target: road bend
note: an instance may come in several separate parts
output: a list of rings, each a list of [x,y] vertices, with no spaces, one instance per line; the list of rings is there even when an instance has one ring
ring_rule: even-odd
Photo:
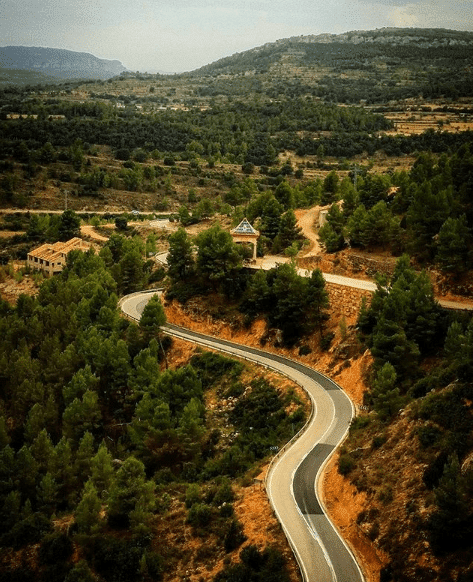
[[[351,552],[328,517],[318,493],[318,485],[324,466],[346,434],[354,413],[353,403],[337,384],[322,374],[300,363],[266,351],[191,331],[168,323],[162,329],[164,333],[259,364],[264,367],[275,370],[296,382],[306,391],[312,402],[312,412],[306,426],[273,458],[266,481],[267,494],[297,559],[305,582],[363,582],[364,578],[358,565]],[[154,292],[144,292],[130,295],[120,301],[121,310],[130,318],[138,321],[145,306]]]

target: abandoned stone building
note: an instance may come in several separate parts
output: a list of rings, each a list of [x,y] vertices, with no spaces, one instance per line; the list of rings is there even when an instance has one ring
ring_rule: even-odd
[[[60,273],[63,269],[66,263],[67,255],[73,250],[87,251],[91,247],[88,243],[77,237],[75,237],[66,242],[46,243],[37,248],[30,251],[27,256],[27,266],[35,270],[41,271],[48,276]]]

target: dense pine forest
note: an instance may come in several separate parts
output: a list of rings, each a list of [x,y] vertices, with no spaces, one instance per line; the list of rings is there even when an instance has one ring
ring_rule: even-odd
[[[254,467],[275,443],[284,442],[303,421],[305,414],[296,397],[284,396],[262,376],[243,377],[243,364],[211,353],[196,354],[185,367],[160,371],[171,341],[161,336],[159,327],[166,319],[158,297],[148,303],[138,326],[121,318],[117,309],[117,281],[129,280],[130,290],[143,286],[147,275],[140,250],[134,242],[118,236],[98,254],[74,252],[63,274],[43,282],[37,298],[21,295],[14,309],[3,300],[1,304],[1,367],[2,373],[1,462],[1,545],[14,551],[41,542],[36,564],[2,565],[6,579],[83,580],[121,580],[125,571],[128,580],[160,580],[163,570],[172,566],[177,548],[161,546],[154,533],[159,521],[173,503],[186,504],[188,524],[216,539],[214,551],[233,551],[246,539],[234,515],[232,481]],[[231,398],[235,402],[229,414],[208,424],[205,394],[213,390],[222,398]],[[262,570],[283,567],[276,553]],[[63,515],[73,518],[66,529],[53,527]],[[270,557],[252,548],[253,558],[264,564]],[[72,553],[79,551],[81,560],[72,562]],[[292,413],[285,412],[293,400]]]

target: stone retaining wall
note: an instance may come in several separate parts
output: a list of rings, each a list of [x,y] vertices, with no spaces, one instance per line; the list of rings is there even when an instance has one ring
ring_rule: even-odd
[[[397,259],[393,257],[387,257],[381,260],[364,255],[354,254],[351,252],[342,252],[329,255],[324,255],[304,257],[299,258],[297,262],[299,268],[312,269],[319,268],[324,272],[340,275],[349,276],[356,276],[358,274],[362,274],[373,280],[377,273],[383,273],[391,277],[394,270]]]
[[[386,260],[380,261],[382,260],[373,259],[365,256],[352,254],[348,254],[342,259],[351,266],[350,267],[353,272],[362,272],[373,278],[378,273],[383,273],[389,276],[393,274],[396,262],[396,259]]]
[[[360,310],[363,297],[366,297],[367,305],[370,304],[372,293],[368,291],[346,287],[330,283],[326,283],[326,289],[329,295],[329,299],[332,312],[334,317],[356,318]]]

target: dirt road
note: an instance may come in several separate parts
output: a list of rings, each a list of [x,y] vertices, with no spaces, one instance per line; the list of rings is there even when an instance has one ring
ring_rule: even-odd
[[[108,241],[108,237],[103,236],[96,232],[95,228],[93,226],[87,225],[82,225],[80,229],[81,230],[81,234],[82,236],[86,236],[96,241],[100,242],[104,242]]]
[[[294,211],[299,225],[302,229],[303,236],[310,241],[310,245],[307,250],[300,255],[302,257],[318,256],[322,251],[319,241],[317,234],[316,236],[314,225],[318,219],[319,213],[322,207],[316,206],[309,209],[299,209]]]

